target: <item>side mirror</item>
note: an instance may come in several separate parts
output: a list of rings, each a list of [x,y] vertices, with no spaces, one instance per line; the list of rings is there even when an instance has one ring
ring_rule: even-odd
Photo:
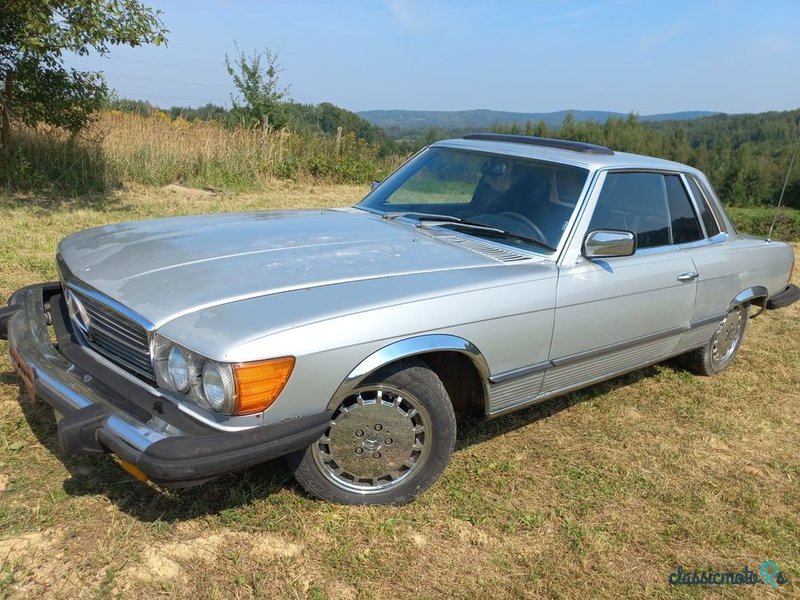
[[[373,190],[375,189],[379,186],[381,182],[379,181],[372,181],[371,184],[371,190]]]
[[[635,234],[629,231],[615,230],[606,230],[600,229],[591,231],[586,235],[583,246],[582,253],[587,259],[621,257],[633,255],[636,249],[636,238]]]

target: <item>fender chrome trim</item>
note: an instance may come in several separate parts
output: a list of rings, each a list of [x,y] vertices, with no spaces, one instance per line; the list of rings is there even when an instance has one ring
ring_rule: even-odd
[[[362,383],[365,378],[379,369],[398,360],[432,352],[445,351],[457,352],[467,356],[479,372],[485,398],[488,398],[489,367],[486,360],[478,348],[470,342],[457,336],[446,334],[429,334],[400,340],[383,347],[367,357],[352,370],[341,384],[329,402],[327,409],[335,407],[341,399],[349,395]]]
[[[744,290],[735,296],[731,301],[728,307],[729,310],[738,305],[756,300],[766,300],[769,295],[768,289],[763,286],[753,286]]]

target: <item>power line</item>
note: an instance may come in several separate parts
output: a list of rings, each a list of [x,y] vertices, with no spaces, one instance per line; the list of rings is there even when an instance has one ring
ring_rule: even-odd
[[[793,166],[799,150],[800,150],[800,136],[798,136],[797,144],[795,147],[786,175],[781,193],[776,207],[776,211],[767,235],[767,240],[771,239],[772,233],[779,215],[783,199],[789,180]]]
[[[165,67],[177,69],[184,71],[188,71],[201,73],[216,74],[223,72],[223,65],[221,61],[219,69],[204,68],[196,66],[184,65],[154,60],[143,58],[113,57],[106,55],[96,57],[100,62],[99,68],[102,69],[102,62],[122,63],[137,64],[141,65]]]
[[[181,85],[199,87],[209,87],[231,89],[231,84],[216,84],[208,83],[188,82],[173,80],[168,80],[121,74],[107,71],[102,72],[116,78],[137,81],[141,81],[153,83],[176,85]]]
[[[125,62],[135,64],[143,64],[157,66],[162,66],[174,68],[186,71],[202,72],[207,73],[219,73],[220,70],[204,68],[200,67],[183,65],[148,59],[136,59],[124,57],[117,57],[105,56],[104,60],[110,60],[114,62]]]

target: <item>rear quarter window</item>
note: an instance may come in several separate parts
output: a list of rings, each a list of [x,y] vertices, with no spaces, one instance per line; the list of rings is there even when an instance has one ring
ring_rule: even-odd
[[[703,239],[703,234],[693,207],[679,176],[675,175],[665,175],[665,180],[672,230],[672,244],[678,244],[689,243]]]
[[[702,220],[706,230],[708,237],[713,237],[720,233],[720,227],[714,214],[709,204],[709,200],[693,176],[687,176],[687,180],[692,194],[695,199]]]

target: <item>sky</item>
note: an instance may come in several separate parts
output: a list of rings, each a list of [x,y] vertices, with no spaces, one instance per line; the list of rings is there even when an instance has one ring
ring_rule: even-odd
[[[565,109],[635,112],[641,115],[689,110],[707,110],[735,113],[790,109],[800,107],[800,1],[670,0],[557,1],[553,0],[339,0],[248,1],[242,0],[144,0],[147,5],[162,11],[161,18],[169,31],[167,47],[113,48],[109,56],[69,57],[68,66],[105,72],[107,82],[123,97],[147,100],[158,106],[198,106],[210,102],[229,106],[233,86],[224,66],[224,57],[235,53],[234,41],[247,54],[268,48],[277,53],[282,69],[279,79],[293,101],[305,103],[330,102],[353,111],[376,109],[440,110],[486,109],[542,113]]]

